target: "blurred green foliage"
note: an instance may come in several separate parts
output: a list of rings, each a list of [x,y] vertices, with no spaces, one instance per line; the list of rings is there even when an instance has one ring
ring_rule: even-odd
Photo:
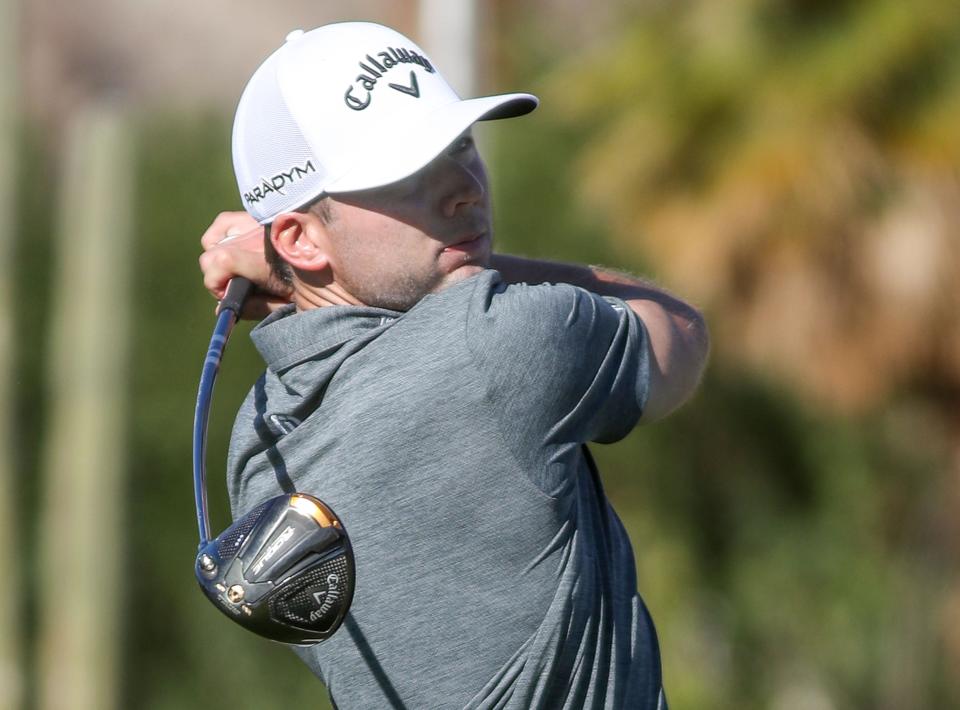
[[[666,685],[672,708],[942,708],[960,705],[957,666],[945,649],[945,607],[957,584],[957,549],[949,540],[950,460],[956,437],[937,400],[918,388],[900,387],[869,408],[845,415],[816,407],[793,385],[730,356],[715,361],[696,399],[673,417],[596,451],[605,485],[634,542],[641,590],[660,632]],[[782,82],[802,109],[832,111],[841,99],[871,96],[853,106],[876,132],[891,136],[922,135],[909,128],[922,124],[935,134],[955,97],[929,89],[958,68],[957,55],[929,38],[950,35],[953,4],[872,2],[751,2],[651,4],[648,10],[626,9],[611,71],[562,74],[570,104],[559,111],[548,102],[534,116],[496,126],[491,153],[499,249],[533,256],[605,264],[642,273],[661,268],[656,258],[628,238],[611,239],[614,229],[644,221],[643,207],[671,197],[671,184],[694,196],[730,156],[730,141],[744,133],[742,103]],[[198,708],[327,707],[326,692],[290,652],[230,625],[203,600],[192,577],[195,534],[189,451],[196,382],[212,324],[213,302],[203,289],[196,263],[199,236],[218,210],[239,207],[230,167],[229,122],[224,116],[133,116],[140,128],[135,288],[136,320],[128,442],[130,455],[124,657],[123,707],[163,710]],[[26,295],[19,311],[18,410],[23,524],[30,529],[44,419],[43,348],[50,284],[50,201],[56,194],[55,149],[30,130],[24,143],[17,291]],[[217,530],[229,520],[221,468],[233,414],[262,365],[241,325],[232,340],[218,386],[209,441],[212,515]],[[533,85],[556,97],[556,46],[537,43],[536,20],[518,7],[501,17],[511,85]],[[713,48],[710,62],[690,62],[702,48],[681,42],[680,21],[699,8]],[[622,95],[623,79],[658,91],[641,99],[661,116],[633,112],[636,94]],[[609,179],[598,189],[612,201],[583,199],[582,174],[590,170]],[[874,82],[844,61],[854,44],[879,74]],[[619,152],[592,141],[612,128],[621,141]],[[633,145],[647,145],[644,162],[623,153]],[[626,205],[631,218],[619,221],[611,206]],[[718,304],[710,318],[736,318]],[[761,127],[749,140],[773,140]],[[27,597],[28,624],[37,613]],[[29,534],[24,559],[33,559]]]

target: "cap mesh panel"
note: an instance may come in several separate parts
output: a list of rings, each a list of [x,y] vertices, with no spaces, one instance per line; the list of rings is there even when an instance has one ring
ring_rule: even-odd
[[[267,62],[255,75],[242,96],[234,126],[234,166],[244,207],[260,221],[305,203],[321,191],[324,168],[316,158],[290,112],[281,94],[274,74],[275,62]],[[283,176],[297,167],[304,169],[309,160],[314,169],[306,174],[295,174],[292,179]],[[251,193],[259,185],[264,194],[256,201],[250,201],[243,196]],[[263,188],[264,179],[279,191],[268,191]]]

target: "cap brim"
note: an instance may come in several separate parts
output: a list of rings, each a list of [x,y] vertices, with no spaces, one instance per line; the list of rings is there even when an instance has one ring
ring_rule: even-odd
[[[382,135],[367,143],[366,148],[346,173],[334,179],[325,186],[324,192],[331,194],[364,190],[388,185],[408,177],[427,165],[460,135],[475,122],[522,116],[534,110],[540,102],[535,95],[523,93],[514,93],[463,100],[441,107],[422,117],[418,117],[413,125],[394,124],[388,135]]]

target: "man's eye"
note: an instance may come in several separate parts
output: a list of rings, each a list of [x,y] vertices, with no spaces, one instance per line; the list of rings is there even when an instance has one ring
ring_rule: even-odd
[[[451,153],[463,153],[473,148],[474,144],[474,140],[472,136],[466,135],[468,136],[463,136],[456,140],[451,147]]]

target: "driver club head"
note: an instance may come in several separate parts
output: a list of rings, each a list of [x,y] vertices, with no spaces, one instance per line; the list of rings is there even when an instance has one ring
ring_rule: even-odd
[[[349,539],[340,520],[324,502],[308,494],[294,493],[271,498],[239,519],[222,533],[202,546],[196,559],[195,572],[201,588],[218,609],[238,624],[266,638],[288,644],[309,645],[325,640],[339,628],[351,604],[355,582],[355,565]]]

